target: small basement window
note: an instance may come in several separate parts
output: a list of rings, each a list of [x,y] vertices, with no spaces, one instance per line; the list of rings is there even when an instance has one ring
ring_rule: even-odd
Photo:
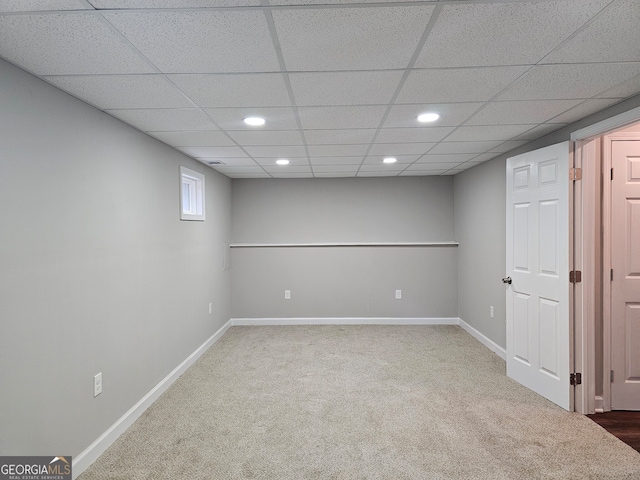
[[[181,182],[180,186],[181,202],[181,220],[200,221],[205,221],[205,179],[203,174],[196,172],[185,167],[180,166],[180,178]]]

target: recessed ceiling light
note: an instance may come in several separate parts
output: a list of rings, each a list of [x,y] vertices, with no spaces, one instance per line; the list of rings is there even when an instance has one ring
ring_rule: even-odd
[[[424,123],[433,122],[439,119],[440,115],[436,113],[423,113],[417,117],[418,121]]]
[[[389,164],[397,162],[397,159],[393,157],[388,157],[383,159],[383,163]]]
[[[285,159],[278,159],[277,161],[276,159],[276,164],[281,165],[288,165],[290,163],[289,160]]]
[[[251,126],[260,126],[265,124],[265,119],[261,117],[246,117],[248,118],[244,118],[244,123]]]

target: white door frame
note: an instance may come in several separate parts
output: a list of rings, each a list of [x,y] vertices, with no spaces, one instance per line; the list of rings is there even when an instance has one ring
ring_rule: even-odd
[[[604,254],[611,251],[611,238],[612,232],[611,213],[611,203],[612,199],[611,182],[603,182],[603,200],[602,204],[603,214],[603,293],[603,373],[603,396],[602,407],[604,412],[612,410],[611,393],[611,383],[610,378],[606,373],[612,371],[611,353],[612,340],[611,295],[611,282],[606,280],[607,276],[604,272],[610,272],[612,267],[610,255]],[[603,151],[602,156],[603,172],[608,172],[613,168],[612,147],[612,142],[616,140],[640,140],[640,133],[624,132],[614,132],[603,136]]]
[[[596,306],[594,300],[599,293],[598,288],[600,274],[596,257],[602,248],[607,248],[607,243],[600,247],[594,238],[596,224],[594,220],[599,208],[595,203],[599,201],[599,183],[601,172],[599,167],[582,161],[598,155],[599,144],[588,141],[631,124],[640,121],[640,106],[625,112],[571,133],[570,139],[574,144],[574,166],[582,168],[583,176],[581,182],[574,182],[573,198],[573,226],[570,260],[574,259],[571,269],[583,271],[582,282],[574,285],[573,294],[573,307],[569,312],[573,316],[574,330],[574,370],[582,373],[582,384],[575,388],[575,412],[588,414],[606,410],[605,400],[610,398],[610,384],[608,380],[610,369],[610,323],[603,325],[603,398],[596,401],[595,392],[596,381],[595,360],[596,356],[595,329]],[[604,182],[605,189],[608,182]],[[603,268],[603,272],[609,271]]]

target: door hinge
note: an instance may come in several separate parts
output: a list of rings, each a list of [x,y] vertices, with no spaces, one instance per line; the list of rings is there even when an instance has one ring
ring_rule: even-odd
[[[613,277],[614,273],[613,275],[613,269],[611,269],[610,272],[610,281],[613,281],[614,278]]]
[[[581,271],[570,271],[569,274],[569,282],[572,283],[580,283],[581,281]]]
[[[582,178],[582,169],[580,168],[570,168],[569,170],[569,174],[570,180],[574,181],[581,180]]]
[[[610,174],[610,179],[613,180],[614,176],[614,172],[613,174],[614,169],[612,168],[611,167]]]
[[[614,370],[611,370],[610,373],[610,382],[613,383],[614,381]]]
[[[571,373],[570,376],[570,385],[574,386],[579,385],[581,385],[582,381],[582,377],[581,373]]]

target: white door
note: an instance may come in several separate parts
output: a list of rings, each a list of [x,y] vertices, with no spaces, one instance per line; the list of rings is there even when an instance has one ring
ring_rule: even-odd
[[[613,380],[611,384],[611,409],[616,410],[640,410],[640,141],[614,141],[612,143],[612,157],[613,174],[611,194],[611,262],[612,271],[611,292],[611,329],[612,341],[611,358],[613,374]]]
[[[564,142],[507,159],[506,268],[511,281],[507,288],[506,342],[507,352],[507,375],[567,410],[571,408],[570,364],[569,273],[569,142]]]

